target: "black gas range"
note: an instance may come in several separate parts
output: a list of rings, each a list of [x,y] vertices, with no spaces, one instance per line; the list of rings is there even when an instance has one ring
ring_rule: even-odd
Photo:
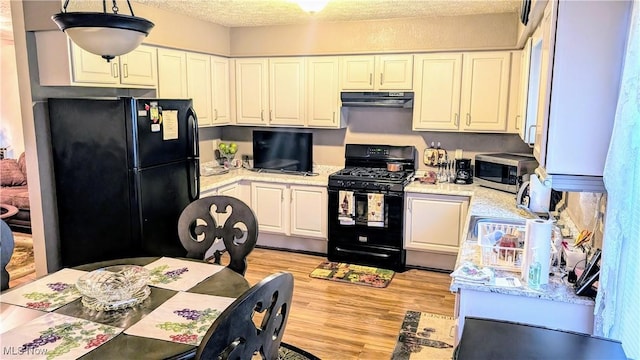
[[[403,271],[405,266],[405,252],[403,248],[404,212],[404,188],[412,179],[415,171],[416,149],[412,146],[368,145],[347,144],[345,150],[345,168],[330,175],[328,185],[328,214],[329,224],[328,255],[329,261],[334,261],[373,266],[399,271]],[[403,168],[398,171],[387,171],[388,162]]]

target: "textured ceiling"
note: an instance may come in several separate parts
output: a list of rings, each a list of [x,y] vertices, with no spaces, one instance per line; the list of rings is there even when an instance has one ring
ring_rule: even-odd
[[[292,0],[131,0],[135,13],[135,3],[140,3],[230,27],[300,24],[312,21],[332,22],[337,21],[354,21],[388,19],[442,16],[449,16],[496,13],[517,13],[520,8],[521,0],[330,0],[325,8],[318,13],[310,14],[305,12]],[[310,3],[314,0],[305,0]]]

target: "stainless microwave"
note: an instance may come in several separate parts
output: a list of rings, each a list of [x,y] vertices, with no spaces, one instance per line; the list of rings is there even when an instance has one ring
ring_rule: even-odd
[[[523,181],[523,175],[534,173],[539,164],[534,157],[530,155],[505,153],[493,153],[491,154],[479,154],[475,156],[475,161],[474,182],[482,186],[513,193],[517,193]]]

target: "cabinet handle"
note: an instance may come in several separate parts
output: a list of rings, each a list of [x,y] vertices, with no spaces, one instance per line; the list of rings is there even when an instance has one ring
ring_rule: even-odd
[[[112,66],[113,68],[113,70],[114,78],[118,78],[119,76],[119,74],[118,63],[116,63],[114,62]]]
[[[269,120],[271,123],[272,119],[272,110],[269,110]]]
[[[383,73],[381,73],[380,76],[380,85],[383,85]]]
[[[369,85],[371,85],[373,84],[372,80],[373,81],[372,79],[372,75],[374,74],[370,73],[369,81]]]
[[[516,119],[515,117],[516,121],[515,128],[516,130],[520,130],[519,123],[519,118],[521,118],[521,116],[520,115],[516,115]]]
[[[264,115],[263,117],[264,113],[264,110],[261,110],[261,116],[260,114],[261,118],[261,121],[264,121]]]
[[[123,67],[123,76],[126,78],[128,78],[128,64],[124,64]]]
[[[454,115],[454,123],[455,127],[458,127],[459,125],[459,115],[460,114],[456,113]]]
[[[218,114],[217,109],[214,109],[214,120],[218,120]]]
[[[471,118],[470,113],[467,113],[466,116],[466,125],[469,126],[471,125]]]
[[[532,126],[531,124],[525,132],[525,136],[526,142],[529,146],[531,148],[533,148],[535,146],[529,145],[530,143],[529,139],[532,132],[531,130],[537,128],[537,124],[533,124]],[[534,139],[534,144],[535,142],[535,137]]]
[[[333,111],[332,118],[332,123],[335,124],[336,122],[336,116],[335,118],[336,113],[337,112]]]

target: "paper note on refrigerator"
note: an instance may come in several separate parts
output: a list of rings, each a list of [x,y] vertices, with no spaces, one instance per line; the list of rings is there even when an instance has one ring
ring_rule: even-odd
[[[178,110],[163,110],[162,113],[163,121],[162,119],[163,133],[163,140],[173,140],[178,139]]]

